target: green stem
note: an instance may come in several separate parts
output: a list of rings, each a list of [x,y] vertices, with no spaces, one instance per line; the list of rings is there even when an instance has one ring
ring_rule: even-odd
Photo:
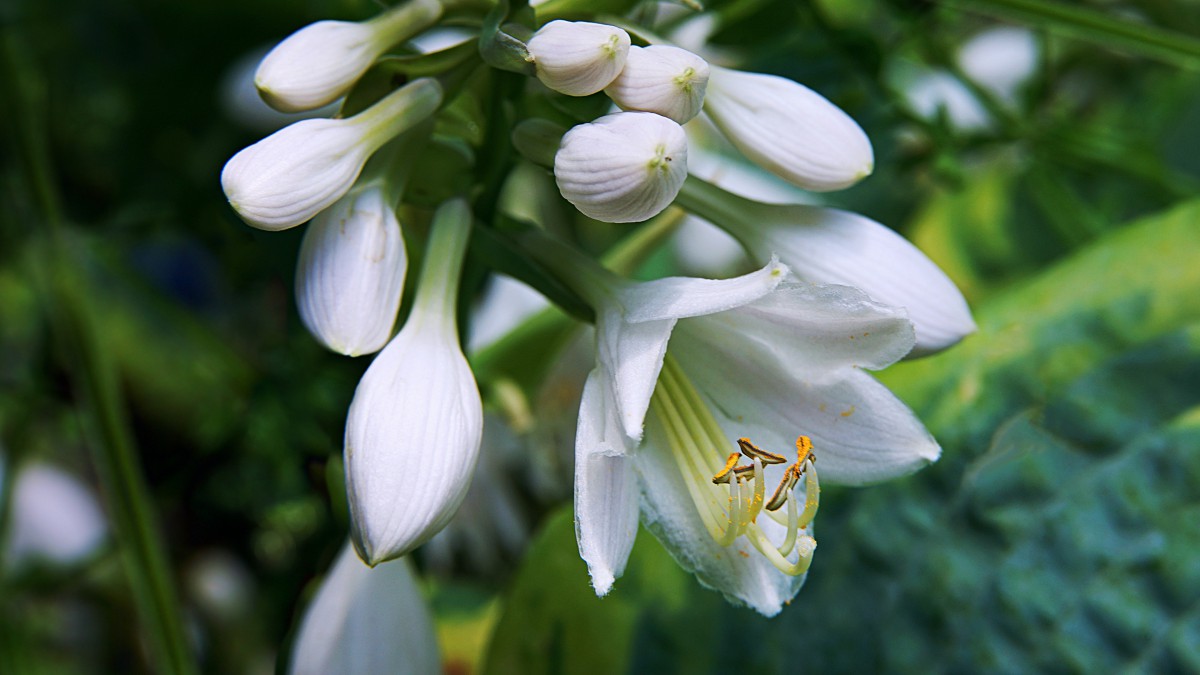
[[[4,35],[3,55],[12,91],[7,96],[16,113],[12,118],[36,204],[49,236],[49,245],[44,251],[41,283],[50,301],[49,308],[58,341],[68,358],[75,357],[69,372],[94,436],[88,444],[103,486],[109,513],[119,542],[139,617],[159,672],[187,674],[197,672],[183,631],[180,608],[168,570],[167,559],[154,525],[151,502],[138,461],[114,364],[101,346],[89,301],[79,292],[83,285],[74,278],[74,271],[80,267],[71,255],[64,229],[60,197],[55,186],[46,141],[43,92],[35,87],[39,79],[26,59],[30,51],[11,27]]]
[[[1116,18],[1102,12],[1053,0],[942,0],[945,4],[961,9],[1027,21],[1048,27],[1101,46],[1120,46],[1149,57],[1188,67],[1200,67],[1200,40],[1183,34],[1121,18]]]
[[[457,331],[456,308],[463,262],[472,227],[472,214],[466,201],[460,197],[444,202],[438,209],[433,220],[430,237],[414,303],[413,318],[434,322],[439,328],[456,337]]]
[[[760,204],[733,194],[694,176],[688,176],[676,199],[676,205],[711,222],[727,232],[746,247],[749,242],[754,219],[749,216]]]

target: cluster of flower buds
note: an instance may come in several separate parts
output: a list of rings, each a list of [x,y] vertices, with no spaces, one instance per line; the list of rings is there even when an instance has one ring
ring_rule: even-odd
[[[738,150],[755,163],[802,188],[819,191],[843,189],[872,173],[874,152],[864,132],[849,116],[817,93],[793,81],[776,76],[741,72],[710,65],[701,57],[680,47],[657,44],[636,47],[623,29],[598,23],[552,21],[536,32],[527,45],[539,79],[550,89],[572,96],[590,95],[603,90],[622,111],[576,127],[565,135],[554,161],[554,172],[562,195],[588,217],[607,222],[638,222],[658,214],[674,200],[687,175],[687,142],[681,126],[703,111]]]
[[[713,484],[724,456],[713,452],[746,432],[777,448],[802,431],[819,443],[823,476],[835,483],[865,483],[903,475],[937,458],[940,448],[906,407],[859,369],[883,367],[906,355],[942,350],[973,330],[969,310],[954,284],[916,248],[884,226],[854,214],[808,206],[758,204],[688,175],[688,135],[682,126],[703,113],[745,158],[802,189],[822,191],[847,187],[872,172],[873,150],[861,127],[828,100],[790,79],[721,68],[686,50],[611,25],[539,18],[527,5],[453,0],[408,0],[364,23],[318,22],[282,41],[262,62],[255,80],[265,102],[282,111],[306,111],[345,99],[337,117],[299,121],[240,151],[226,164],[220,181],[232,207],[252,227],[276,232],[308,222],[295,277],[301,321],[324,346],[351,357],[380,351],[357,387],[345,429],[344,456],[353,548],[371,566],[405,555],[444,529],[463,501],[475,471],[484,431],[482,398],[459,338],[459,290],[469,236],[477,230],[509,245],[502,258],[548,293],[567,293],[596,323],[596,366],[582,388],[576,443],[575,499],[580,549],[601,595],[621,575],[640,517],[704,584],[770,615],[797,592],[816,546],[809,527],[816,510],[816,472],[806,453],[786,469],[764,452],[750,453],[736,480]],[[632,283],[577,249],[535,229],[502,233],[507,202],[505,177],[518,161],[508,145],[552,170],[560,195],[591,219],[614,223],[647,221],[673,204],[713,222],[734,236],[762,269],[730,280],[671,278]],[[597,96],[602,92],[621,111],[579,118],[565,134],[554,124],[523,148],[521,119],[468,118],[483,107],[501,116],[537,107],[498,100],[519,95],[551,103],[540,109],[569,109],[562,96]],[[403,222],[410,216],[429,226],[420,277],[399,333],[408,263]],[[481,27],[464,42],[424,56],[403,45],[443,22]],[[427,178],[419,198],[406,191],[409,175]],[[513,72],[538,79],[542,86],[513,87]],[[768,509],[761,509],[767,484],[779,485]],[[545,173],[545,198],[561,205]],[[433,188],[428,175],[449,176]]]

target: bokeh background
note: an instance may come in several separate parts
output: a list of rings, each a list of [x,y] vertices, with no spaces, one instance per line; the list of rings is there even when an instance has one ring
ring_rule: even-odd
[[[1200,3],[1191,0],[1094,0],[1056,4],[1012,0],[712,0],[707,50],[744,68],[790,76],[823,93],[861,122],[876,146],[877,173],[860,185],[823,199],[888,224],[915,242],[957,281],[974,308],[980,331],[944,354],[896,365],[880,377],[920,414],[945,449],[940,462],[912,477],[868,489],[826,488],[817,527],[820,546],[805,589],[779,617],[767,620],[702,588],[643,532],[625,576],[607,599],[595,599],[576,551],[569,504],[574,408],[588,353],[568,347],[511,391],[497,366],[480,373],[493,427],[507,430],[485,450],[491,479],[475,491],[453,533],[416,560],[435,612],[445,673],[668,672],[1196,672],[1200,670]],[[300,232],[264,233],[239,222],[217,183],[224,160],[282,123],[245,96],[246,70],[274,42],[315,19],[372,17],[379,7],[364,0],[57,0],[11,0],[2,6],[0,264],[0,673],[164,673],[147,636],[174,622],[204,673],[275,673],[305,605],[346,537],[340,457],[345,411],[367,361],[326,353],[304,332],[290,289]],[[664,248],[640,273],[651,277],[689,266],[686,249]],[[174,599],[174,616],[146,615],[146,593]],[[631,230],[613,225],[592,242],[599,248]],[[475,255],[472,264],[484,290],[485,257]]]

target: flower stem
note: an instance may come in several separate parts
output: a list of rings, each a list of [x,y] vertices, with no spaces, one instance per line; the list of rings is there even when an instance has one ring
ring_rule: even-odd
[[[440,328],[452,334],[457,332],[456,306],[463,262],[472,227],[472,213],[466,201],[460,197],[442,203],[435,214],[415,300],[412,320],[435,321]]]
[[[184,634],[180,610],[164,551],[154,523],[153,510],[126,415],[115,366],[101,345],[95,326],[95,316],[75,272],[82,267],[72,256],[63,224],[61,201],[54,183],[44,127],[44,93],[36,87],[39,79],[27,59],[30,51],[11,27],[3,36],[3,61],[10,76],[8,98],[13,108],[14,137],[20,139],[25,171],[47,238],[37,282],[46,296],[55,336],[70,366],[71,384],[78,390],[91,450],[121,551],[141,625],[159,673],[189,674],[197,671]]]
[[[688,176],[676,198],[675,204],[684,209],[711,222],[727,232],[747,248],[750,233],[747,228],[747,215],[759,204],[733,194],[694,176]]]

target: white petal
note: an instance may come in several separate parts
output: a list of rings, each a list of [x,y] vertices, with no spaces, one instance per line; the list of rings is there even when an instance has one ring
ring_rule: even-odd
[[[264,58],[255,75],[255,82],[264,100],[276,109],[285,112],[295,112],[313,109],[329,103],[345,94],[384,51],[433,23],[441,15],[441,4],[435,0],[410,0],[395,9],[367,22],[322,21],[306,26],[281,42]]]
[[[596,325],[597,361],[600,370],[609,379],[608,388],[615,402],[622,427],[631,439],[641,439],[642,425],[662,364],[675,319],[626,323],[614,314],[599,314]]]
[[[534,60],[537,77],[550,89],[573,96],[590,95],[603,89],[622,71],[630,44],[630,37],[624,30],[605,24],[556,20],[541,27],[528,42],[527,47]]]
[[[468,353],[474,353],[498,341],[529,318],[549,306],[547,299],[537,291],[523,283],[505,275],[494,274],[491,278],[483,297],[472,313]]]
[[[380,186],[376,184],[363,190],[355,190],[313,219],[306,232],[301,248],[297,270],[296,290],[299,313],[309,332],[333,351],[351,356],[372,353],[381,349],[390,337],[400,304],[407,264],[407,259],[399,223]]]
[[[772,293],[756,301],[730,311],[686,320],[676,327],[671,349],[685,352],[699,363],[717,363],[725,353],[742,350],[786,361],[793,370],[812,380],[818,380],[849,367],[882,369],[908,354],[914,342],[912,325],[903,310],[874,302],[858,289],[844,286],[828,286],[790,282],[782,285]],[[745,386],[754,387],[752,380]]]
[[[877,482],[911,473],[938,459],[941,449],[914,414],[885,387],[858,368],[842,368],[833,376],[827,373],[819,380],[810,379],[801,367],[770,351],[770,345],[746,345],[734,352],[698,349],[682,341],[677,345],[680,364],[716,413],[725,416],[721,424],[735,438],[746,435],[761,447],[776,452],[787,452],[800,434],[811,436],[822,481],[856,485]],[[721,367],[712,367],[714,353],[721,359]]]
[[[47,561],[62,565],[78,563],[95,553],[107,536],[107,524],[94,493],[76,478],[59,469],[46,464],[34,463],[17,469],[11,500],[12,513],[10,530],[5,553],[10,567],[26,562]]]
[[[731,279],[717,280],[682,277],[672,277],[628,285],[621,290],[621,301],[625,308],[624,320],[632,323],[691,317],[719,312],[749,303],[770,293],[788,274],[788,268],[772,256],[770,262],[759,270]]]
[[[731,142],[752,161],[801,187],[820,191],[842,189],[870,174],[873,169],[873,150],[864,132],[850,117],[819,94],[791,80],[780,77],[712,67],[705,102],[705,111]]]
[[[656,215],[668,206],[677,194],[687,175],[687,137],[678,124],[660,115],[642,112],[622,112],[604,116],[591,123],[577,125],[564,135],[554,161],[555,178],[561,194],[587,216],[606,222],[638,222]]]
[[[577,539],[581,557],[587,563],[596,593],[600,596],[607,594],[616,578],[621,576],[636,536],[638,515],[638,491],[628,439],[621,428],[611,399],[608,394],[606,377],[598,370],[593,370],[586,381],[581,402],[576,440],[575,491],[574,501]]]
[[[989,90],[1003,101],[1013,101],[1021,88],[1037,71],[1040,50],[1035,36],[1029,29],[1014,27],[1000,27],[981,32],[963,44],[958,54],[958,62],[964,73],[978,84]]]
[[[306,612],[295,640],[289,668],[290,675],[324,675],[332,672],[347,675],[368,675],[379,673],[402,675],[434,675],[441,672],[436,638],[431,615],[407,559],[368,568],[356,556],[348,544],[342,551]]]
[[[769,216],[738,232],[757,258],[777,253],[790,267],[795,275],[811,281],[859,287],[876,301],[905,308],[917,331],[913,356],[931,353],[953,345],[976,329],[965,300],[955,284],[922,252],[894,231],[863,216],[845,211],[798,205],[769,207]]]
[[[776,615],[785,603],[794,597],[804,582],[806,575],[792,577],[779,572],[741,536],[728,547],[718,546],[701,520],[670,452],[661,423],[653,416],[648,420],[646,440],[636,455],[642,494],[642,517],[644,523],[683,569],[693,573],[702,584],[721,593],[731,602],[748,606],[766,616]],[[761,517],[758,522],[769,527],[772,519]]]
[[[702,58],[686,50],[674,46],[656,45],[647,47],[631,47],[624,69],[604,91],[621,109],[653,112],[683,124],[696,116],[701,110],[709,77],[709,66]]]
[[[349,410],[345,438],[346,481],[356,547],[364,560],[373,564],[400,556],[419,546],[447,524],[465,496],[480,447],[483,406],[471,371],[458,346],[457,338],[414,310],[404,328],[376,358],[361,380]]]
[[[442,96],[441,86],[433,79],[424,78],[412,82],[387,96],[360,114],[348,119],[305,120],[289,126],[242,150],[226,163],[221,176],[222,187],[232,206],[248,224],[266,230],[283,230],[305,222],[340,199],[352,186],[370,155],[384,143],[436,111]]]

